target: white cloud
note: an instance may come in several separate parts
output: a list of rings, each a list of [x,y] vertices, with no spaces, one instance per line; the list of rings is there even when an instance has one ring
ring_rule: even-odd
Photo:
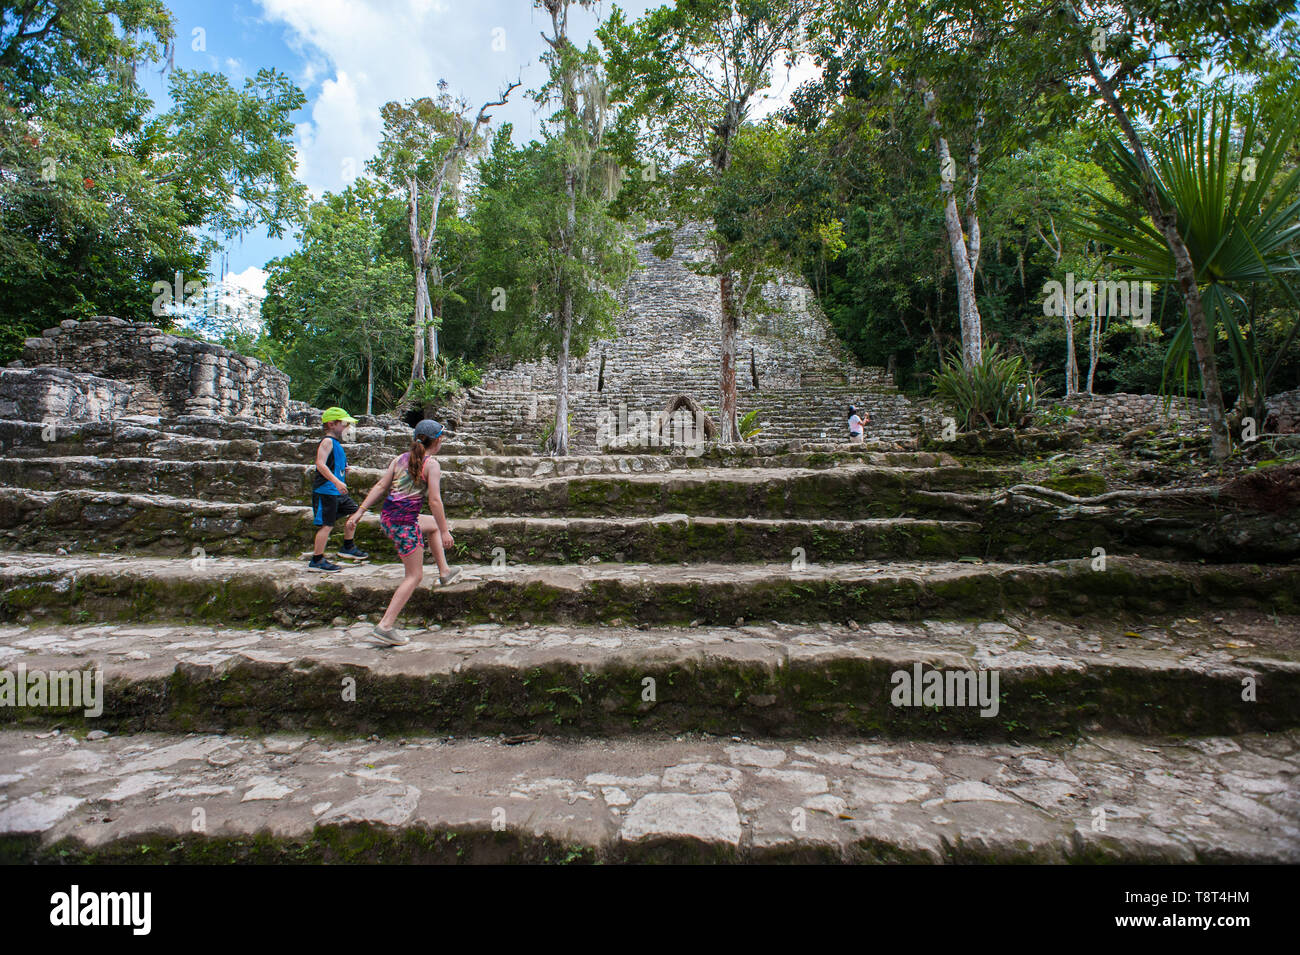
[[[265,24],[284,26],[286,44],[303,58],[296,80],[308,95],[310,118],[299,123],[300,177],[315,194],[341,189],[349,180],[345,160],[351,157],[354,174],[363,173],[365,161],[373,155],[383,132],[379,111],[384,103],[436,95],[438,80],[446,78],[451,94],[464,97],[474,107],[496,97],[509,81],[523,80],[506,106],[493,111],[493,124],[513,123],[516,142],[532,138],[537,132],[536,107],[524,94],[544,81],[544,69],[538,57],[546,47],[539,33],[550,28],[549,17],[524,0],[260,0]],[[576,42],[584,43],[595,34],[596,15],[575,6],[571,12],[570,31]],[[659,4],[660,0],[628,0],[623,5],[631,17]]]
[[[265,284],[268,277],[267,271],[256,266],[250,266],[239,273],[228,273],[225,279],[226,285],[242,289],[260,300],[266,296]]]
[[[348,72],[341,71],[333,78],[325,80],[311,110],[311,121],[298,124],[297,130],[300,162],[298,175],[317,195],[326,190],[337,191],[347,185],[362,169],[365,161],[372,153],[382,131],[378,108],[368,106],[361,101],[362,94]]]
[[[539,33],[550,28],[549,17],[526,0],[259,0],[265,24],[284,27],[286,44],[302,58],[296,80],[309,97],[308,117],[298,124],[299,176],[315,195],[340,189],[363,171],[365,162],[374,154],[382,134],[381,107],[386,102],[436,95],[438,79],[447,79],[453,95],[463,96],[474,107],[497,96],[506,83],[521,78],[523,86],[512,93],[510,103],[493,111],[493,126],[512,122],[516,141],[531,139],[538,133],[538,108],[524,93],[544,83],[544,69],[539,58],[546,47]],[[794,88],[818,71],[804,59],[787,75],[782,67],[774,71],[772,99],[755,103],[750,117],[758,119],[785,104]],[[574,6],[569,26],[575,41],[584,44],[594,35],[595,13]],[[621,4],[631,20],[663,0],[625,0]],[[608,16],[608,5],[600,4],[599,13]]]
[[[518,50],[526,34],[518,3],[458,4],[456,8],[436,0],[260,0],[267,20],[288,27],[287,43],[306,60],[299,80],[309,84],[321,80],[319,91],[310,107],[310,119],[298,125],[299,144],[303,155],[299,175],[315,193],[339,189],[363,170],[365,161],[373,155],[383,131],[379,111],[385,102],[436,94],[438,79],[446,78],[454,91],[477,103],[496,93],[504,80],[518,75],[520,63],[534,54]],[[505,28],[506,51],[494,54],[491,49],[493,25]],[[494,15],[510,11],[509,19]]]

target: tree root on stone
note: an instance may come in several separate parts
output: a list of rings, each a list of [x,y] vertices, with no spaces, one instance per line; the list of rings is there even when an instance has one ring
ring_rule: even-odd
[[[1170,488],[1154,489],[1123,489],[1087,497],[1077,497],[1064,492],[1037,485],[1020,484],[1010,487],[995,496],[994,501],[998,502],[1014,496],[1030,497],[1035,496],[1061,502],[1073,506],[1091,506],[1121,500],[1215,499],[1219,498],[1221,488],[1215,487]]]

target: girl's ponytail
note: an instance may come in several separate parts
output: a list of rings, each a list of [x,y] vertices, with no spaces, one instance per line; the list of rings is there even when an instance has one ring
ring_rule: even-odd
[[[416,437],[413,441],[412,448],[409,454],[408,471],[412,483],[417,484],[421,483],[426,446],[424,437]]]

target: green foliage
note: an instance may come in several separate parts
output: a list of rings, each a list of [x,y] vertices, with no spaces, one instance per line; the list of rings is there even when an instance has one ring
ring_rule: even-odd
[[[997,345],[987,345],[984,349],[980,361],[968,368],[964,367],[961,354],[950,354],[941,369],[932,375],[934,395],[953,410],[960,429],[966,431],[984,428],[1020,427],[1029,424],[1037,410],[1042,385],[1040,379],[1028,369],[1021,356],[1005,356]]]
[[[1035,424],[1047,428],[1059,427],[1077,414],[1076,410],[1063,405],[1049,405],[1038,410],[1035,415]]]
[[[410,395],[417,404],[427,407],[436,407],[444,404],[464,391],[481,383],[483,373],[481,368],[471,362],[458,357],[449,358],[442,354],[435,366],[435,373],[417,385]]]
[[[1286,306],[1299,307],[1293,277],[1300,269],[1296,254],[1300,233],[1300,168],[1287,166],[1286,159],[1296,143],[1300,109],[1291,104],[1263,123],[1251,109],[1243,109],[1230,98],[1209,97],[1150,142],[1148,149],[1157,194],[1163,207],[1174,212],[1191,256],[1211,333],[1224,342],[1247,410],[1262,419],[1264,395],[1284,353],[1300,331],[1300,314],[1292,310],[1271,317],[1285,324],[1268,337],[1283,341],[1278,353],[1271,356],[1261,351],[1261,325],[1267,320],[1256,308],[1259,289],[1274,292]],[[1171,284],[1175,279],[1174,259],[1164,239],[1142,210],[1146,184],[1138,161],[1127,146],[1112,135],[1104,145],[1103,162],[1123,201],[1093,194],[1102,210],[1077,224],[1078,233],[1111,248],[1110,260],[1135,279]],[[1169,342],[1163,389],[1179,379],[1187,392],[1194,354],[1190,324],[1186,319]]]
[[[135,81],[136,64],[157,58],[175,33],[165,6],[149,0],[31,0],[0,12],[0,214],[0,323],[21,331],[0,341],[0,362],[16,357],[16,341],[64,319],[108,314],[170,326],[171,316],[152,316],[152,284],[182,272],[187,281],[202,278],[215,245],[211,235],[233,236],[259,226],[276,235],[302,211],[306,189],[294,179],[293,125],[288,117],[305,102],[301,92],[284,76],[264,69],[237,91],[218,73],[173,71],[169,78],[170,106],[159,110]]]
[[[761,413],[758,409],[752,409],[740,417],[738,426],[742,439],[746,441],[759,434],[762,430],[758,425],[758,420]]]
[[[445,376],[455,381],[463,388],[470,388],[481,384],[483,376],[483,370],[471,361],[458,357],[454,357],[449,360],[445,360]]]
[[[917,105],[900,91],[890,88],[867,100],[847,96],[837,104],[828,118],[790,147],[791,159],[776,180],[789,198],[773,203],[774,210],[792,209],[789,226],[782,224],[776,241],[789,244],[834,329],[864,363],[894,368],[896,381],[906,390],[922,391],[947,350],[960,338],[942,210],[936,202],[925,121]],[[984,171],[981,201],[984,241],[976,289],[986,337],[1024,355],[1059,390],[1064,390],[1065,340],[1061,322],[1045,323],[1041,308],[1043,284],[1070,271],[1083,272],[1084,246],[1065,233],[1062,219],[1077,205],[1083,186],[1107,187],[1103,170],[1085,158],[1093,142],[1087,129],[1065,131],[998,160]],[[839,243],[824,244],[818,222],[838,223]],[[1108,386],[1124,388],[1132,383],[1105,379]]]
[[[41,107],[60,80],[68,86],[88,86],[96,83],[135,87],[136,64],[143,59],[155,59],[176,35],[171,15],[162,0],[28,0],[0,9],[0,83],[15,100]]]
[[[411,397],[416,405],[424,407],[439,407],[461,392],[460,384],[454,380],[439,376],[433,376],[426,379],[415,386],[411,393]]]
[[[360,408],[391,408],[399,395],[403,375],[409,368],[410,343],[407,334],[409,266],[385,247],[383,224],[393,212],[394,201],[382,196],[373,182],[362,177],[338,195],[329,193],[311,206],[298,251],[268,264],[267,296],[262,309],[269,337],[279,345],[279,365],[291,376],[291,394],[323,407],[336,404]]]
[[[518,361],[558,353],[564,332],[559,321],[564,288],[574,295],[570,350],[575,357],[583,356],[595,338],[612,333],[618,302],[612,291],[620,287],[636,262],[623,225],[608,214],[596,181],[575,193],[575,255],[565,255],[566,206],[561,163],[562,145],[556,139],[514,147],[506,127],[493,140],[491,151],[481,165],[469,220],[477,238],[477,251],[467,298],[476,310],[476,333],[485,352]]]

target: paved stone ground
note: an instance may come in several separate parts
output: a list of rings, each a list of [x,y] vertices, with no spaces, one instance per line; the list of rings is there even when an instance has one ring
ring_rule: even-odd
[[[680,623],[697,616],[723,624],[750,614],[757,619],[842,620],[857,613],[880,619],[962,618],[1017,609],[1063,613],[1115,606],[1161,614],[1194,599],[1199,614],[1216,607],[1287,609],[1294,605],[1300,566],[1206,565],[1111,557],[1104,572],[1094,572],[1086,559],[1035,564],[878,561],[793,567],[788,564],[661,564],[519,565],[467,567],[464,578],[448,587],[421,586],[408,606],[405,620],[522,619],[606,623],[631,615],[641,623]],[[31,623],[31,613],[81,621],[128,618],[141,623],[209,614],[300,627],[321,625],[321,603],[338,608],[326,613],[371,613],[384,607],[402,572],[398,564],[359,566],[326,576],[307,572],[305,561],[225,559],[191,561],[127,557],[0,554],[0,601],[9,619]]]
[[[1081,559],[1029,564],[998,561],[867,561],[826,564],[808,563],[796,571],[790,563],[770,564],[682,563],[678,565],[592,562],[587,565],[543,565],[465,566],[461,580],[445,589],[451,591],[471,589],[489,581],[543,582],[560,588],[577,589],[589,583],[622,580],[715,584],[766,582],[777,579],[857,581],[907,579],[922,582],[965,578],[1039,574],[1049,576],[1089,571],[1091,560]],[[395,564],[356,564],[327,575],[310,572],[303,560],[226,558],[208,557],[201,562],[127,555],[55,555],[0,552],[0,573],[10,582],[94,574],[139,576],[161,580],[194,581],[206,579],[221,582],[250,574],[288,587],[301,584],[331,583],[346,587],[367,586],[391,590],[402,577],[402,566]],[[1168,572],[1194,573],[1199,565],[1108,555],[1108,565],[1133,575],[1158,577]],[[1223,578],[1246,574],[1237,564],[1210,568]],[[1288,567],[1267,568],[1284,576]],[[1255,565],[1253,575],[1262,577],[1264,570]],[[1104,580],[1105,571],[1093,575]],[[426,564],[426,577],[433,565]]]
[[[508,829],[524,844],[546,838],[614,860],[640,847],[747,858],[807,853],[849,861],[877,858],[932,862],[1026,859],[1035,861],[1300,862],[1300,733],[1193,740],[1090,738],[1073,745],[1039,746],[680,738],[531,743],[512,747],[492,739],[324,740],[307,737],[137,736],[85,740],[49,732],[0,732],[0,834],[43,833],[39,844],[47,848],[66,838],[93,850],[134,839],[164,844],[192,835],[199,819],[207,837],[306,843],[320,826],[369,824],[385,831],[419,829],[469,833]]]
[[[403,647],[379,647],[371,640],[372,623],[335,617],[331,626],[306,630],[240,629],[192,624],[176,626],[123,624],[0,627],[0,666],[57,669],[83,666],[92,659],[105,669],[105,679],[147,680],[185,666],[190,673],[219,673],[227,666],[244,662],[287,665],[303,659],[372,671],[384,675],[447,673],[474,667],[530,668],[559,662],[596,665],[615,659],[625,662],[715,659],[780,666],[802,661],[875,658],[907,665],[917,659],[941,667],[1070,672],[1097,665],[1134,668],[1156,675],[1173,669],[1231,677],[1261,670],[1300,673],[1300,617],[1267,615],[1246,611],[1225,611],[1206,618],[1135,618],[1129,622],[1008,617],[1005,621],[925,621],[917,623],[789,624],[767,621],[727,627],[594,627],[495,623],[408,630],[413,642]]]

